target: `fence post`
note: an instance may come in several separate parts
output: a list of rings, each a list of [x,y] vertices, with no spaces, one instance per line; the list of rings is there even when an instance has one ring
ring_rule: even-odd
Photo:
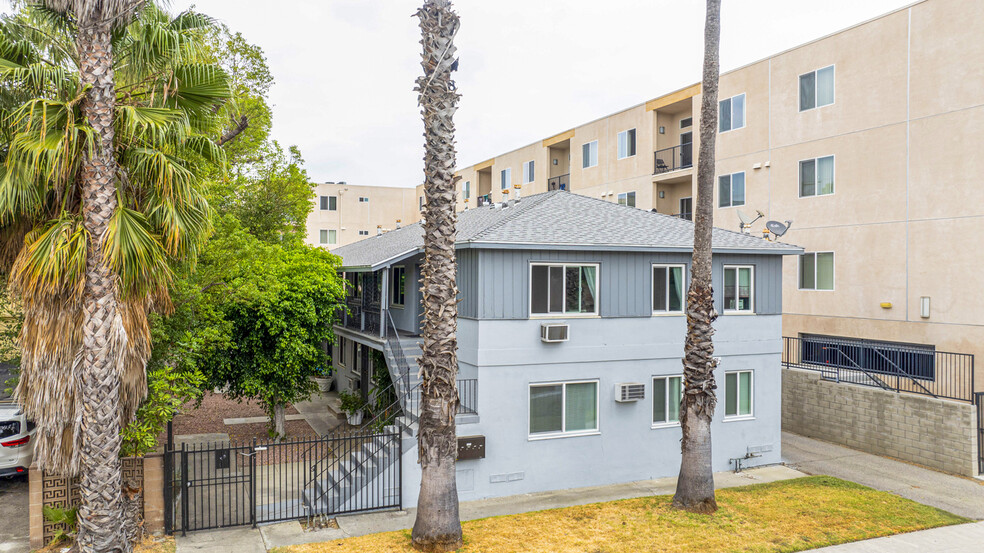
[[[188,513],[189,495],[190,491],[188,475],[187,443],[182,442],[181,455],[181,486],[182,508],[182,536],[186,536],[188,528]]]
[[[252,445],[250,457],[250,494],[251,498],[250,505],[250,513],[251,527],[255,529],[257,525],[256,516],[256,476],[255,472],[256,466],[256,440],[255,436],[252,440]]]
[[[399,470],[398,481],[399,510],[403,512],[403,463],[402,432],[397,431],[396,436],[398,447],[398,454],[399,458],[398,463]]]
[[[163,462],[163,482],[164,488],[163,492],[164,500],[164,531],[165,535],[171,535],[173,532],[173,506],[172,502],[173,488],[173,473],[172,469],[173,461],[173,451],[165,447]]]

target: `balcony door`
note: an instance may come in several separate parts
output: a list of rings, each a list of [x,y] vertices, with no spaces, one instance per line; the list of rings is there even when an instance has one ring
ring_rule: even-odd
[[[685,132],[680,134],[680,142],[681,158],[680,160],[682,168],[691,167],[692,165],[692,132]]]
[[[688,220],[692,220],[693,212],[693,197],[687,197],[679,199],[679,216],[684,219]]]

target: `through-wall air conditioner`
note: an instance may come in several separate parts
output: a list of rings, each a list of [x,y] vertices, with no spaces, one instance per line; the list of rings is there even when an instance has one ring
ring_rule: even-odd
[[[631,402],[644,399],[645,395],[645,386],[641,383],[622,383],[616,384],[615,395],[615,400],[618,402]]]
[[[568,341],[569,337],[569,326],[566,324],[547,324],[545,323],[541,325],[541,341],[549,343],[564,342]]]

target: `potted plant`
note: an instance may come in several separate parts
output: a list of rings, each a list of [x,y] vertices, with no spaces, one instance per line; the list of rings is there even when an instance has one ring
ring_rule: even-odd
[[[335,380],[332,367],[319,367],[315,376],[312,377],[321,392],[329,392]]]
[[[343,390],[338,394],[341,401],[341,409],[346,415],[348,424],[355,426],[361,425],[364,411],[366,404],[360,394]]]

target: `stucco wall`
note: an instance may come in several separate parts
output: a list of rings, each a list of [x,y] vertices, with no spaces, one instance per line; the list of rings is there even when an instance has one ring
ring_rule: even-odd
[[[893,457],[946,472],[967,476],[977,475],[975,406],[969,404],[908,394],[900,394],[879,389],[820,380],[818,372],[789,369],[782,373],[782,428],[787,431],[840,444],[871,453]]]

